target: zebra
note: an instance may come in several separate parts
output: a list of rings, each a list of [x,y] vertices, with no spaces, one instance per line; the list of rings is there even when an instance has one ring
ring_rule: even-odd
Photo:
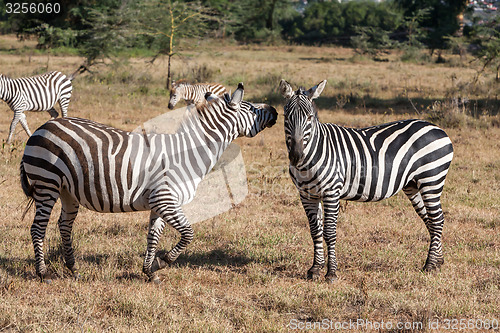
[[[407,195],[417,213],[424,222],[430,235],[430,245],[423,271],[430,271],[438,268],[444,263],[441,239],[444,220],[440,200],[446,176],[453,157],[453,149],[451,141],[444,131],[431,123],[418,119],[398,121],[376,126],[359,129],[342,127],[334,124],[320,122],[313,101],[320,96],[326,84],[326,80],[320,82],[308,90],[300,88],[294,92],[288,81],[280,80],[279,91],[286,100],[284,108],[284,128],[289,160],[289,172],[292,180],[298,190],[303,207],[307,216],[314,245],[314,258],[312,267],[307,272],[308,279],[317,278],[325,264],[323,246],[323,237],[327,246],[328,255],[327,272],[325,278],[329,283],[336,279],[337,262],[335,253],[337,219],[339,210],[339,199],[368,202],[381,200],[392,196],[401,190]]]
[[[10,144],[13,136],[16,125],[19,121],[29,137],[31,135],[24,112],[27,111],[47,111],[53,120],[58,114],[54,107],[58,101],[61,108],[62,117],[66,117],[68,107],[72,93],[72,84],[70,79],[60,72],[56,71],[52,71],[47,73],[35,76],[12,79],[4,75],[0,74],[0,99],[6,102],[14,113],[14,117],[11,123],[7,143]]]
[[[214,94],[214,95],[221,96],[226,93],[226,88],[222,85],[217,83],[205,84],[191,84],[184,82],[175,82],[175,80],[172,84],[172,88],[170,92],[170,98],[168,106],[169,109],[173,109],[178,102],[183,98],[187,104],[196,104],[204,101],[205,93],[210,92]]]
[[[149,228],[147,239],[147,249],[143,265],[143,271],[151,282],[159,283],[157,271],[174,262],[193,239],[193,230],[181,207],[193,199],[197,187],[205,175],[209,173],[231,141],[240,136],[253,137],[266,128],[274,125],[277,118],[277,111],[267,104],[255,109],[253,104],[243,101],[244,88],[241,82],[232,96],[227,94],[220,98],[208,93],[206,102],[188,110],[178,130],[173,134],[152,134],[128,132],[88,120],[76,118],[59,118],[49,121],[36,130],[27,142],[20,166],[21,185],[24,193],[35,202],[35,215],[31,230],[32,241],[34,247],[36,272],[43,282],[49,277],[44,261],[43,244],[45,232],[53,206],[60,197],[62,207],[58,224],[62,240],[65,263],[75,278],[79,277],[75,262],[71,238],[72,226],[80,205],[98,212],[111,212],[150,211]],[[155,256],[158,241],[167,223],[180,233],[182,239],[165,255]]]

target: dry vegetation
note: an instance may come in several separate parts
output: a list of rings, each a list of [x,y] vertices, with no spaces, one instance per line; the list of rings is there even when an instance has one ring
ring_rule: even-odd
[[[161,272],[161,285],[147,284],[141,271],[146,242],[147,213],[99,214],[82,208],[74,226],[74,242],[82,279],[75,282],[64,268],[56,222],[59,211],[54,211],[47,233],[45,251],[50,268],[58,277],[50,284],[41,284],[35,275],[33,250],[29,233],[33,212],[20,220],[26,201],[19,184],[18,167],[26,137],[19,125],[13,146],[3,144],[0,151],[0,331],[167,331],[188,332],[211,331],[284,332],[292,329],[291,321],[354,320],[422,322],[425,330],[430,321],[437,319],[500,319],[500,235],[500,131],[495,100],[499,88],[487,76],[481,84],[479,111],[476,118],[471,117],[452,99],[463,93],[457,82],[471,82],[475,69],[447,65],[404,63],[391,54],[387,63],[355,58],[350,50],[330,48],[203,46],[175,62],[174,76],[190,76],[224,83],[234,90],[238,81],[244,81],[248,100],[270,103],[282,111],[282,101],[275,92],[281,77],[296,85],[310,86],[325,78],[330,80],[318,104],[322,121],[357,127],[410,117],[428,117],[414,110],[448,113],[464,120],[443,125],[455,145],[455,156],[443,195],[446,218],[444,237],[445,263],[440,271],[430,274],[421,273],[428,249],[428,233],[403,193],[380,203],[348,203],[340,214],[337,249],[340,280],[334,284],[305,280],[306,272],[312,262],[312,244],[305,215],[288,175],[282,116],[275,126],[253,139],[237,139],[246,163],[250,195],[241,204],[220,216],[194,225],[195,239],[175,265]],[[151,118],[167,111],[168,95],[164,89],[165,63],[146,64],[146,59],[135,59],[124,65],[101,68],[74,80],[74,96],[69,109],[69,115],[87,118],[130,130]],[[82,60],[75,57],[4,52],[0,56],[0,72],[14,77],[51,70],[73,71]],[[6,104],[1,103],[0,137],[5,141],[12,115]],[[176,231],[166,229],[159,248],[169,249],[178,238]],[[32,130],[48,119],[48,114],[30,113],[26,116]],[[2,49],[13,41],[0,38]]]

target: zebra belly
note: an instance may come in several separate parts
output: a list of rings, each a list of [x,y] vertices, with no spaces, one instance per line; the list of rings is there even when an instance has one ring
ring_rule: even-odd
[[[25,102],[24,105],[24,109],[30,111],[45,111],[49,110],[56,104],[57,100],[57,96],[53,96],[50,94],[48,94],[44,91],[42,95],[38,96],[38,98],[31,98],[24,97]]]

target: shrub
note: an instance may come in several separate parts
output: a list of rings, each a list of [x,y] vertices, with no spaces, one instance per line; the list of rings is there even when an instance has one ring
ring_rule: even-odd
[[[183,71],[177,79],[184,79],[191,83],[204,83],[211,82],[215,79],[216,74],[220,72],[220,70],[212,68],[205,64],[198,65],[192,66]]]

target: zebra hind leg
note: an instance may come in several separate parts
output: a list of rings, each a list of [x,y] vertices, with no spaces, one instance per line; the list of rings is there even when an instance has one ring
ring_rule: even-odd
[[[67,267],[71,272],[74,278],[79,279],[80,275],[75,265],[74,250],[72,244],[72,229],[73,223],[77,215],[79,207],[78,201],[73,198],[68,192],[62,192],[61,195],[61,204],[62,204],[60,217],[58,221],[58,224],[61,236],[63,246],[63,250],[65,261]]]
[[[61,98],[59,101],[59,105],[61,109],[61,115],[62,117],[66,117],[67,115],[67,110],[69,105],[70,99],[65,97],[61,97]]]
[[[432,188],[427,192],[424,187],[420,192],[422,196],[427,212],[428,219],[426,225],[430,235],[430,245],[427,259],[422,271],[431,271],[440,267],[444,262],[442,247],[442,234],[444,222],[444,217],[441,205],[440,199],[442,188],[437,194]]]
[[[436,195],[435,191],[431,190],[427,194],[424,188],[418,190],[416,183],[412,180],[403,190],[410,200],[415,210],[424,222],[430,234],[430,246],[426,262],[423,268],[423,271],[431,271],[440,267],[444,262],[441,239],[443,226],[444,222],[444,218],[440,202],[441,190]]]
[[[29,129],[28,124],[26,118],[26,116],[23,112],[20,116],[19,120],[23,128],[28,136],[29,138],[32,134],[31,131]]]
[[[33,223],[31,227],[31,235],[34,248],[35,258],[35,266],[37,275],[39,276],[42,282],[50,283],[51,279],[47,271],[44,259],[43,244],[46,231],[52,209],[57,199],[58,198],[48,194],[49,199],[43,201],[35,200],[35,205],[36,209]],[[37,194],[35,194],[36,199]]]
[[[53,119],[54,119],[58,117],[59,115],[59,114],[55,108],[53,106],[51,109],[47,111],[50,115],[52,120]]]

